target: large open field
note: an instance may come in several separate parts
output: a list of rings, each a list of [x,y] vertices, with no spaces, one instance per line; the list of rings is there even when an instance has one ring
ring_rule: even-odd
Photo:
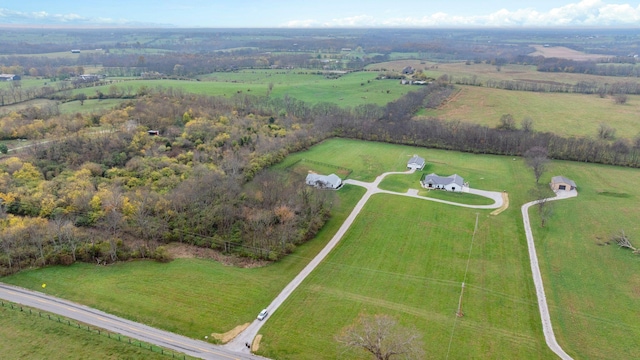
[[[186,92],[209,95],[230,96],[241,93],[263,96],[267,94],[270,84],[274,84],[270,96],[281,97],[287,96],[313,104],[323,102],[330,102],[342,106],[354,106],[373,103],[379,105],[384,105],[413,90],[409,87],[400,85],[397,80],[376,80],[377,72],[354,72],[332,79],[310,70],[243,70],[238,72],[227,72],[215,73],[200,77],[201,81],[169,80],[130,80],[113,84],[123,91],[130,87],[136,90],[143,86],[151,88],[159,87],[181,89]],[[97,86],[73,91],[74,94],[80,92],[93,96],[98,90],[108,94],[111,85]]]
[[[303,153],[294,154],[278,167],[295,171],[296,167],[313,168],[313,161],[353,170],[349,177],[370,182],[383,171],[403,170],[412,153],[424,157],[430,167],[424,171],[446,174],[459,173],[475,188],[509,192],[511,207],[496,217],[487,210],[466,209],[420,200],[381,194],[373,196],[341,243],[320,266],[264,325],[260,354],[278,359],[359,358],[363,355],[342,353],[333,337],[360,314],[386,313],[423,332],[423,345],[429,358],[516,358],[533,359],[553,357],[543,340],[519,207],[531,198],[528,191],[536,185],[532,173],[519,158],[468,154],[333,138]],[[638,257],[615,246],[597,246],[614,232],[623,228],[632,239],[638,239],[637,207],[639,170],[633,169],[554,161],[540,181],[545,184],[554,175],[564,175],[578,182],[579,197],[554,203],[555,214],[542,229],[532,209],[532,221],[555,332],[562,347],[575,358],[633,358],[640,332],[636,317],[640,283],[637,273]],[[208,260],[182,259],[166,264],[135,262],[103,267],[80,265],[32,270],[2,280],[37,290],[44,281],[49,293],[92,305],[101,309],[195,337],[212,332],[222,332],[251,320],[328,240],[364,191],[347,185],[337,193],[341,200],[334,217],[317,238],[279,263],[256,269],[237,269]],[[467,275],[462,319],[455,316],[461,285]],[[412,185],[396,179],[385,185],[401,189]],[[473,235],[477,215],[478,231]]]
[[[545,132],[552,132],[565,137],[582,136],[595,138],[600,124],[605,123],[617,130],[617,137],[632,138],[640,134],[640,96],[629,96],[626,104],[616,104],[611,97],[600,98],[596,95],[545,93],[515,91],[469,86],[459,86],[459,91],[451,99],[438,109],[429,109],[421,112],[421,117],[435,117],[447,120],[459,120],[494,127],[498,126],[501,115],[508,114],[515,116],[517,128],[521,126],[520,122],[526,117],[532,118],[534,131]]]

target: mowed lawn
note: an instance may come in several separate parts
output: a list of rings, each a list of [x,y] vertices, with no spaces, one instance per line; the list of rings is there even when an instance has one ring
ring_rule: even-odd
[[[640,256],[632,254],[630,250],[620,248],[616,245],[601,245],[623,229],[635,247],[640,247],[640,224],[637,219],[640,212],[640,170],[609,166],[587,165],[568,162],[554,162],[553,167],[557,174],[565,174],[577,182],[579,193],[577,198],[554,203],[554,214],[545,228],[533,227],[555,333],[559,342],[567,352],[577,359],[627,359],[638,358],[638,340],[640,336],[639,310],[640,298]],[[532,224],[537,222],[536,210],[531,209]]]
[[[261,355],[281,359],[312,359],[367,358],[356,354],[343,354],[335,339],[342,329],[350,324],[361,314],[388,314],[404,325],[418,329],[424,335],[422,344],[428,358],[501,358],[536,359],[549,357],[536,316],[537,306],[526,263],[527,253],[517,242],[518,227],[507,219],[490,216],[487,210],[479,211],[381,193],[372,197],[340,244],[261,330],[264,336],[261,345]],[[466,289],[463,301],[464,318],[457,318],[456,311],[468,261],[469,270],[466,276]],[[473,237],[477,213],[479,230]]]
[[[611,97],[601,98],[596,95],[544,93],[505,90],[466,86],[458,86],[459,91],[443,106],[437,109],[429,109],[420,113],[420,117],[434,117],[446,120],[459,120],[494,127],[499,126],[501,115],[512,114],[516,121],[516,126],[520,129],[522,118],[529,117],[533,120],[533,130],[540,132],[552,132],[565,137],[587,137],[596,138],[601,122],[615,129],[617,137],[631,139],[640,134],[639,108],[640,104],[640,96],[629,95],[626,104],[616,104]]]

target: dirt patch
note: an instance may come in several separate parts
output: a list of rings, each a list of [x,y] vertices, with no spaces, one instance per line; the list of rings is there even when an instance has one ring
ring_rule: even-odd
[[[262,336],[261,334],[258,334],[254,339],[252,343],[251,350],[253,352],[255,352],[259,350],[259,347]]]
[[[197,258],[212,259],[223,264],[223,265],[240,267],[245,268],[251,268],[262,267],[270,263],[268,261],[258,260],[231,255],[227,255],[215,250],[181,243],[171,243],[165,247],[172,258]]]
[[[216,333],[212,333],[211,336],[225,344],[232,340],[239,334],[247,328],[250,324],[251,323],[244,323],[246,324],[236,326],[235,328],[227,332],[222,334]]]
[[[503,205],[499,208],[490,213],[492,215],[497,215],[506,210],[509,206],[509,200],[508,193],[506,192],[502,192]]]
[[[549,58],[555,57],[556,58],[563,58],[578,61],[583,61],[596,60],[611,57],[610,55],[594,54],[589,54],[564,47],[559,46],[551,47],[546,47],[542,45],[529,45],[537,50],[534,52],[528,55],[533,56],[541,56]]]

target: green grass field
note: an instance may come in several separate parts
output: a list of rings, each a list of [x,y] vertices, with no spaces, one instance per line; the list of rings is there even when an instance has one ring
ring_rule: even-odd
[[[468,209],[384,194],[373,196],[339,246],[264,325],[260,354],[278,359],[365,358],[341,353],[334,336],[361,313],[384,313],[394,316],[403,324],[423,331],[425,352],[432,358],[553,358],[543,339],[519,207],[530,199],[529,190],[535,186],[533,175],[520,159],[453,152],[333,138],[308,150],[288,157],[278,168],[285,168],[301,159],[323,162],[326,169],[337,166],[353,169],[350,178],[371,181],[383,171],[403,171],[410,155],[417,154],[427,159],[428,172],[462,175],[474,188],[509,192],[510,207],[498,216],[489,216],[489,210]],[[543,229],[533,209],[531,214],[555,332],[562,347],[575,358],[633,359],[640,330],[634,315],[640,295],[640,277],[635,275],[639,257],[617,247],[597,245],[622,227],[634,241],[640,232],[637,218],[637,181],[640,170],[579,163],[553,161],[540,181],[544,185],[553,175],[564,175],[578,182],[580,197],[554,203],[555,213]],[[340,201],[332,219],[316,238],[282,261],[259,269],[229,268],[208,260],[180,259],[168,264],[133,262],[104,267],[83,264],[34,270],[3,278],[6,282],[41,290],[40,285],[46,281],[48,293],[78,301],[130,318],[198,338],[210,332],[223,332],[252,319],[327,242],[362,195],[363,189],[347,185],[337,192]],[[462,319],[454,316],[469,257]],[[301,161],[290,167],[290,171],[313,170],[312,161]],[[408,184],[395,176],[385,186],[401,189]],[[479,228],[470,246],[477,213]]]
[[[342,106],[354,106],[372,103],[379,105],[384,105],[407,93],[412,88],[400,85],[396,80],[375,80],[377,74],[373,72],[356,72],[344,75],[336,79],[328,79],[323,75],[312,74],[311,70],[244,70],[237,72],[227,72],[215,73],[201,77],[201,81],[169,80],[131,80],[114,84],[119,88],[123,90],[130,86],[136,90],[143,86],[151,88],[159,87],[181,89],[185,91],[198,94],[224,96],[233,96],[239,92],[263,96],[267,94],[269,83],[274,85],[270,96],[279,97],[287,96],[313,104],[323,102],[330,102]],[[74,90],[73,94],[81,92],[93,96],[98,90],[108,94],[110,85],[101,86]]]
[[[0,347],[3,359],[88,359],[168,359],[172,357],[165,355],[146,349],[130,344],[111,339],[93,332],[60,323],[25,312],[0,306]]]
[[[616,135],[622,138],[633,138],[640,133],[640,124],[638,120],[640,101],[640,96],[629,96],[626,104],[616,104],[610,97],[602,98],[596,95],[543,93],[503,90],[469,86],[460,86],[459,91],[452,99],[439,109],[425,110],[420,113],[422,117],[435,117],[447,120],[459,120],[484,125],[490,127],[496,127],[499,123],[500,117],[505,114],[513,115],[519,128],[524,117],[529,117],[533,119],[533,127],[535,131],[544,132],[553,132],[559,135],[567,137],[575,136],[596,138],[599,125],[604,122],[617,130]]]
[[[60,114],[90,113],[93,112],[98,113],[112,109],[121,103],[130,100],[116,99],[106,99],[102,100],[94,99],[85,100],[83,105],[78,101],[72,101],[64,103],[59,105]]]

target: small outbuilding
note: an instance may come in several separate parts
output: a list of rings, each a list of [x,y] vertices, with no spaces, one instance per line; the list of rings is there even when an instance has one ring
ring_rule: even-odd
[[[424,167],[426,163],[424,158],[422,158],[417,155],[413,155],[413,157],[409,160],[407,164],[407,168],[411,169],[422,170]]]
[[[550,185],[553,191],[568,191],[575,190],[577,187],[575,182],[574,181],[563,176],[554,176],[551,181]]]
[[[338,189],[342,184],[341,178],[334,174],[326,175],[322,175],[314,173],[309,173],[307,176],[305,181],[307,185],[313,186],[317,188],[324,189]]]
[[[440,176],[434,173],[430,173],[432,174],[425,175],[421,181],[422,188],[433,189],[437,189],[456,192],[462,192],[464,185],[464,179],[456,174],[451,175],[446,177]]]
[[[14,74],[0,74],[0,81],[16,81],[21,80],[21,79],[20,75]]]

